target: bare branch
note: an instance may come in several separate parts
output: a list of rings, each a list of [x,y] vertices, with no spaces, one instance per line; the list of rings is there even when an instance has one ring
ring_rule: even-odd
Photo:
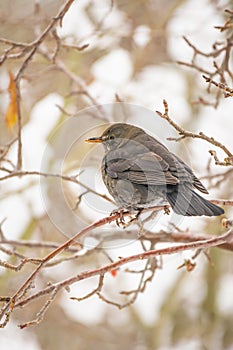
[[[97,293],[100,293],[101,289],[102,291],[104,279],[104,274],[99,276],[99,281],[98,285],[94,290],[82,297],[70,297],[71,300],[75,300],[80,301],[90,298],[92,296]]]
[[[121,266],[129,263],[134,261],[147,259],[151,257],[174,254],[183,251],[187,250],[200,249],[206,249],[230,242],[232,242],[233,238],[233,229],[222,235],[217,237],[197,242],[186,243],[186,244],[159,249],[147,251],[142,253],[119,259],[118,261],[102,267],[88,271],[86,271],[76,276],[70,278],[51,285],[21,301],[14,303],[14,307],[21,307],[34,300],[40,297],[51,293],[55,289],[58,291],[63,288],[79,281],[85,279],[98,275],[103,275],[109,271],[117,269]],[[3,317],[5,313],[8,309],[11,303],[7,303],[7,305],[2,309],[1,317]],[[13,296],[11,300],[15,300]],[[101,299],[104,299],[101,295]]]
[[[229,34],[223,42],[215,41],[212,46],[213,50],[209,52],[205,52],[199,49],[196,45],[192,44],[190,40],[184,35],[183,38],[188,46],[194,51],[192,56],[191,63],[189,62],[178,61],[178,64],[194,69],[199,72],[205,75],[206,82],[208,82],[207,92],[209,93],[211,85],[217,87],[217,90],[215,96],[215,103],[208,103],[205,99],[201,98],[194,103],[201,103],[205,105],[212,105],[217,109],[219,102],[221,96],[223,91],[225,97],[232,97],[232,88],[228,86],[228,81],[233,79],[233,73],[231,70],[231,62],[233,42],[233,37],[232,33],[233,25],[231,10],[224,10],[230,16],[223,26],[214,26],[222,32],[227,30]],[[207,63],[207,68],[205,68],[203,64],[199,65],[197,62],[198,57],[205,58]],[[212,58],[212,65],[214,69],[209,69],[209,59]],[[215,77],[219,77],[220,82],[218,83],[212,79]],[[219,63],[217,65],[217,59]]]
[[[228,158],[226,158],[225,157],[225,162],[217,162],[215,158],[215,160],[216,164],[221,165],[232,165],[232,163],[228,161],[228,159],[232,159],[233,155],[226,147],[226,146],[221,143],[213,138],[206,135],[202,132],[198,134],[193,133],[184,129],[177,124],[169,117],[168,112],[168,104],[166,100],[163,100],[164,108],[164,112],[162,113],[158,111],[155,112],[162,118],[168,121],[169,124],[178,131],[179,135],[181,135],[180,137],[176,139],[172,138],[173,139],[169,138],[169,140],[173,140],[178,141],[187,137],[192,138],[196,138],[204,140],[221,149],[225,152],[228,157]],[[213,153],[210,154],[213,155]]]

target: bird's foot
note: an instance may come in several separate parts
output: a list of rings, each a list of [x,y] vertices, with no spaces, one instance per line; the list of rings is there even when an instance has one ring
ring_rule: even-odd
[[[112,216],[116,214],[119,214],[119,216],[116,220],[116,223],[118,227],[122,227],[124,228],[128,225],[125,221],[124,214],[130,212],[126,209],[119,208],[121,209],[114,209],[110,214],[110,216]]]
[[[128,214],[130,213],[130,209],[124,208],[126,209],[119,208],[121,209],[116,209],[111,212],[110,215],[111,216],[117,214],[119,214],[119,216],[116,220],[116,223],[118,227],[126,228],[127,227],[131,225],[135,220],[138,221],[138,219],[142,211],[142,209],[137,210],[137,214],[136,212],[135,216],[132,212],[133,217],[130,216],[128,221],[126,223],[125,219],[125,215],[126,213]]]
[[[140,215],[143,209],[136,209],[133,211],[136,211],[136,214],[132,213],[132,216],[130,216],[129,220],[126,224],[125,222],[125,226],[124,228],[128,227],[129,226],[133,223],[136,222],[136,223],[140,228],[140,232],[142,227],[143,226],[139,218]]]
[[[164,215],[169,215],[170,213],[170,209],[169,205],[165,205],[164,208]]]

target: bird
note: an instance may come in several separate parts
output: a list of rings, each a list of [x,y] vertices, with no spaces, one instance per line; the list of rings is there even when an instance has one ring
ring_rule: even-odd
[[[85,141],[92,143],[101,143],[105,151],[101,168],[103,181],[111,195],[120,209],[129,210],[140,210],[164,203],[168,203],[176,214],[186,216],[219,216],[225,212],[222,208],[212,203],[197,193],[195,189],[205,194],[209,194],[207,190],[201,182],[195,175],[192,170],[184,161],[174,154],[164,145],[139,127],[125,123],[114,123],[107,128],[100,137],[92,137]]]

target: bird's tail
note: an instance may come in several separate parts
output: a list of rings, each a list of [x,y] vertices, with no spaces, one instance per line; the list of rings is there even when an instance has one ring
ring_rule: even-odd
[[[166,196],[169,203],[173,209],[176,214],[187,216],[203,216],[201,215],[210,216],[216,216],[220,215],[224,213],[223,209],[207,200],[192,190],[188,188],[179,186],[177,191],[172,191],[171,193],[167,193]]]

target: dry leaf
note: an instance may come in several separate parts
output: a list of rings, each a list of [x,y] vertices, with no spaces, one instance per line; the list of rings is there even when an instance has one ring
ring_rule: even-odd
[[[15,124],[16,124],[18,117],[17,94],[17,91],[13,73],[9,72],[10,81],[9,83],[8,90],[10,97],[9,105],[8,106],[5,117],[5,122],[10,130],[11,129],[12,129]]]

